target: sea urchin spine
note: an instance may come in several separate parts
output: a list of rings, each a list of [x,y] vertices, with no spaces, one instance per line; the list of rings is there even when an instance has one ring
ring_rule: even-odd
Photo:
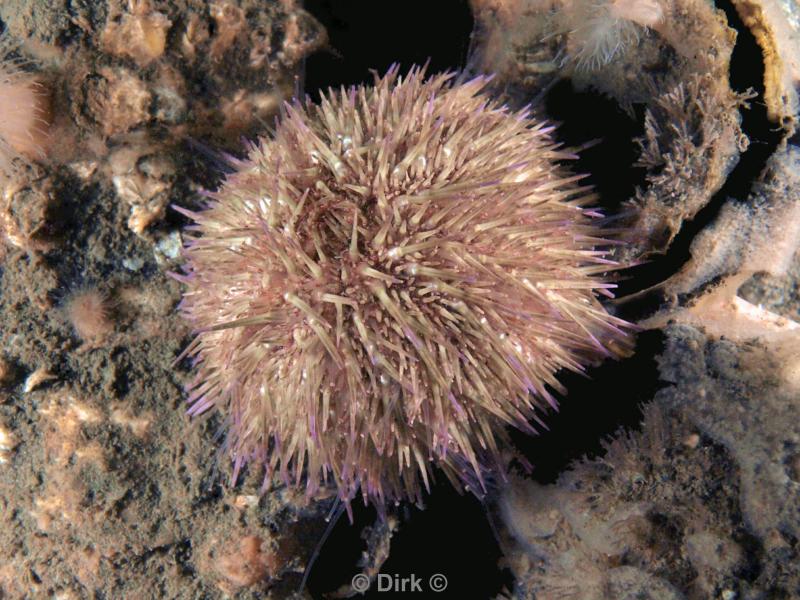
[[[0,36],[0,175],[10,176],[14,171],[13,160],[18,157],[25,159],[41,159],[44,155],[44,146],[46,142],[50,111],[48,94],[35,76],[23,70],[21,61],[10,58],[7,38]]]
[[[508,425],[530,430],[547,404],[556,405],[548,389],[563,391],[555,376],[561,368],[576,371],[608,354],[626,337],[627,323],[609,315],[595,297],[615,287],[601,277],[617,266],[605,257],[607,245],[583,188],[555,162],[570,156],[553,144],[547,127],[524,111],[512,112],[485,94],[486,77],[457,83],[451,73],[425,78],[423,69],[414,69],[403,79],[395,67],[371,86],[331,92],[317,105],[288,104],[272,138],[260,140],[199,213],[179,209],[196,223],[185,251],[185,274],[175,276],[188,286],[180,308],[198,334],[185,353],[193,357],[198,371],[189,387],[192,416],[216,409],[225,416],[235,476],[246,462],[265,467],[265,485],[276,475],[314,495],[320,484],[335,483],[340,498],[347,503],[358,493],[381,508],[387,501],[419,500],[436,464],[455,485],[465,485],[480,493],[486,469],[502,468],[500,455]]]

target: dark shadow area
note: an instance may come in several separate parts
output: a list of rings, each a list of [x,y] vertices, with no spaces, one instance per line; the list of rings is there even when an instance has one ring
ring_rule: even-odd
[[[635,166],[640,150],[634,140],[644,134],[644,106],[637,105],[633,116],[623,111],[613,99],[594,91],[575,91],[570,80],[564,79],[554,85],[545,98],[544,105],[548,118],[558,124],[554,137],[568,148],[579,148],[587,144],[594,144],[579,152],[577,160],[569,161],[567,165],[573,172],[587,174],[586,178],[580,183],[592,185],[599,196],[598,204],[609,214],[617,213],[622,202],[634,195],[636,187],[645,184],[646,169]]]
[[[662,353],[664,336],[660,331],[646,331],[638,335],[635,351],[629,358],[616,361],[610,360],[589,372],[589,378],[569,373],[561,373],[559,379],[568,389],[568,397],[561,399],[559,411],[545,419],[549,429],[534,437],[515,430],[511,434],[514,445],[533,466],[532,478],[542,484],[553,483],[571,462],[584,456],[593,457],[602,453],[602,441],[621,428],[638,428],[642,418],[641,405],[651,400],[659,389],[665,385],[659,379],[656,357]]]
[[[354,576],[360,572],[357,566],[362,553],[366,548],[366,542],[360,537],[364,528],[374,524],[377,514],[372,507],[364,507],[360,500],[353,503],[353,523],[350,522],[346,513],[341,514],[321,548],[317,559],[309,573],[306,588],[313,598],[322,598],[344,586],[349,586]]]
[[[769,158],[775,151],[785,134],[779,123],[770,122],[764,98],[765,91],[764,82],[765,68],[762,50],[749,28],[744,24],[731,0],[717,0],[716,5],[725,12],[730,26],[737,30],[738,35],[731,59],[730,85],[735,92],[745,92],[751,88],[758,94],[741,111],[743,130],[750,140],[750,145],[731,174],[720,192],[744,202],[761,174]]]
[[[700,231],[715,220],[729,197],[741,203],[746,203],[754,185],[762,174],[770,157],[775,151],[786,132],[777,124],[769,121],[764,100],[764,67],[763,53],[754,36],[741,20],[731,0],[717,0],[716,6],[725,12],[729,25],[737,31],[737,38],[731,58],[730,85],[734,91],[742,93],[752,89],[757,95],[740,110],[742,129],[750,141],[748,149],[743,153],[721,188],[691,221],[685,221],[665,255],[653,257],[651,262],[628,270],[626,280],[620,283],[619,296],[630,294],[646,289],[663,281],[679,271],[691,257],[690,250],[691,243]]]
[[[401,74],[415,64],[421,65],[430,60],[428,73],[460,69],[465,61],[473,25],[472,15],[466,0],[414,0],[392,1],[360,0],[307,0],[303,7],[325,26],[329,39],[328,49],[316,53],[308,58],[305,65],[305,92],[317,101],[320,89],[372,82],[371,68],[383,75],[393,63],[401,63]]]
[[[488,599],[496,597],[503,588],[512,589],[513,579],[510,573],[497,567],[501,553],[484,506],[472,493],[458,494],[442,475],[426,497],[424,510],[404,505],[396,509],[400,524],[392,539],[390,556],[383,566],[379,578],[372,582],[366,594],[358,597],[381,599],[389,597],[419,597]],[[377,513],[357,502],[354,506],[354,524],[350,524],[346,516],[341,517],[323,548],[309,578],[307,588],[313,598],[324,598],[326,594],[343,587],[349,590],[354,576],[360,572],[355,566],[366,543],[361,538],[361,530],[374,522]],[[438,593],[431,590],[431,578],[437,583],[444,582],[440,575],[446,579],[446,588]]]
[[[441,481],[432,488],[424,510],[409,508],[405,510],[406,516],[392,542],[392,552],[383,569],[386,573],[407,577],[412,573],[420,578],[424,597],[449,598],[496,598],[503,588],[513,589],[513,581],[510,572],[500,570],[498,563],[501,553],[484,505],[472,493],[458,494],[441,475]],[[448,582],[444,592],[433,594],[429,581],[436,575],[443,575]],[[386,597],[385,593],[372,590],[366,597],[377,599]],[[396,598],[401,594],[389,594]]]

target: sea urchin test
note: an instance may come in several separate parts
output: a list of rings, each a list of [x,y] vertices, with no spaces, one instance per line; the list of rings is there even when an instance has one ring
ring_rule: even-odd
[[[608,314],[596,297],[615,287],[602,276],[617,266],[606,258],[608,242],[584,191],[556,161],[569,157],[550,139],[550,129],[524,111],[514,112],[489,97],[486,77],[458,83],[451,73],[426,78],[420,68],[401,78],[394,68],[373,84],[330,93],[317,104],[288,104],[272,138],[259,140],[200,212],[182,211],[195,222],[184,252],[186,289],[180,309],[197,333],[186,354],[194,358],[196,373],[189,387],[190,415],[219,410],[227,426],[226,450],[232,455],[234,481],[243,464],[264,468],[265,485],[277,477],[314,495],[321,485],[334,485],[345,504],[359,494],[380,508],[390,501],[419,501],[437,467],[454,483],[481,493],[487,471],[502,470],[508,425],[532,431],[554,399],[549,390],[563,391],[555,375],[562,369],[577,371],[609,354],[627,337],[628,324]]]

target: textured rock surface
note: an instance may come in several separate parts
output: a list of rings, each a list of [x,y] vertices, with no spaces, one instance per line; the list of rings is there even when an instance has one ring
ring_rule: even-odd
[[[187,341],[188,330],[174,313],[181,287],[164,275],[180,251],[182,222],[166,208],[171,201],[196,206],[198,188],[213,186],[222,172],[207,148],[236,148],[240,134],[252,135],[292,89],[301,58],[325,39],[320,27],[293,3],[179,1],[45,3],[11,0],[0,3],[0,20],[52,92],[56,117],[48,159],[38,166],[22,165],[13,180],[0,182],[0,223],[4,257],[0,271],[0,596],[6,598],[64,598],[217,597],[238,592],[240,597],[259,597],[269,586],[282,598],[297,589],[306,561],[325,525],[320,515],[327,503],[307,507],[303,501],[279,493],[259,500],[257,481],[233,491],[222,491],[218,469],[226,473],[227,461],[215,456],[215,420],[193,428],[186,419],[182,387],[186,371],[171,364]],[[85,291],[107,299],[108,322],[93,325],[102,335],[87,335],[70,306]]]
[[[600,458],[578,462],[551,486],[517,482],[510,487],[500,504],[509,528],[507,542],[519,552],[507,551],[520,584],[517,592],[521,597],[636,598],[792,598],[800,596],[798,531],[800,527],[800,497],[797,476],[800,405],[797,352],[800,345],[800,313],[797,296],[800,261],[800,189],[797,184],[799,149],[789,143],[776,149],[750,193],[733,187],[715,216],[691,243],[688,259],[676,274],[656,287],[667,302],[642,324],[663,329],[667,341],[658,359],[660,379],[667,384],[644,409],[646,417],[639,431],[618,433]],[[766,55],[766,97],[782,88],[782,105],[771,104],[770,111],[784,112],[783,123],[792,133],[796,100],[794,88],[779,87],[796,80],[795,54],[789,54],[785,61]],[[763,13],[751,2],[744,20],[752,26],[756,15],[776,14],[777,6],[765,3]],[[763,48],[767,35],[786,28],[784,21],[773,29],[765,22],[755,35]],[[795,34],[768,42],[795,52]],[[575,569],[590,575],[578,582],[574,577]],[[523,501],[533,494],[539,498],[537,503]]]
[[[661,377],[671,384],[659,392],[646,409],[641,431],[620,434],[608,443],[603,458],[578,463],[553,486],[516,482],[506,493],[500,505],[510,530],[508,544],[519,549],[507,555],[518,578],[520,595],[541,598],[571,597],[588,599],[616,597],[661,598],[794,598],[800,594],[797,539],[800,532],[800,500],[796,470],[800,415],[798,396],[781,386],[779,371],[768,350],[755,344],[737,345],[724,340],[711,341],[698,329],[677,325],[667,328],[667,342],[660,363]],[[576,581],[575,571],[589,575]]]

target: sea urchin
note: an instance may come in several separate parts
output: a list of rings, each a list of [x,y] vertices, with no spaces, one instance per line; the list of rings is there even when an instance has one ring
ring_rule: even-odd
[[[556,404],[547,388],[562,391],[555,374],[562,368],[576,371],[604,356],[626,337],[627,323],[609,315],[595,297],[615,287],[601,276],[617,266],[605,258],[607,245],[584,190],[555,162],[567,156],[549,137],[550,129],[524,111],[512,112],[485,94],[486,77],[458,83],[450,73],[425,79],[424,70],[415,68],[403,79],[394,67],[373,86],[331,92],[317,105],[288,104],[272,138],[260,140],[199,213],[179,209],[196,223],[185,251],[185,274],[175,276],[187,285],[180,310],[197,332],[185,354],[193,357],[198,371],[189,387],[192,416],[214,409],[223,414],[228,432],[226,446],[234,461],[234,480],[244,463],[264,467],[266,485],[275,475],[314,494],[321,484],[333,482],[346,504],[358,493],[381,508],[388,501],[417,500],[437,465],[454,484],[480,491],[487,470],[499,467],[508,424],[529,430],[547,404]]]
[[[36,159],[42,158],[44,154],[44,145],[47,138],[46,130],[49,123],[49,99],[43,87],[35,76],[23,70],[23,61],[11,59],[9,49],[13,46],[3,34],[0,38],[0,176],[10,176],[14,171],[13,163],[15,158]]]

